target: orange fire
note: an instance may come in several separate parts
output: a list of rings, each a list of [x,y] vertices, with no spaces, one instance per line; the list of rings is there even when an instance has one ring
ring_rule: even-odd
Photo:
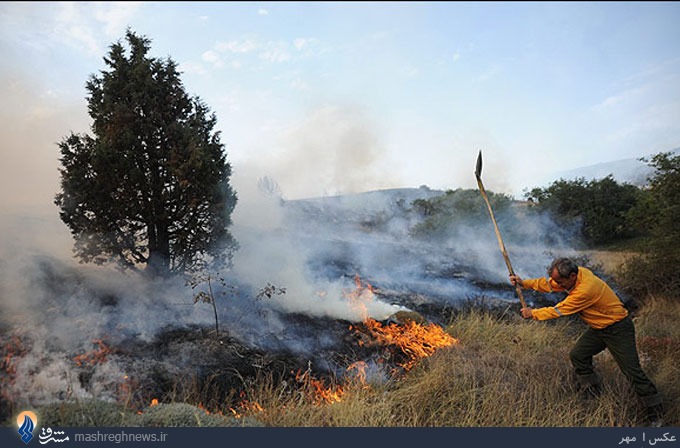
[[[401,325],[393,323],[386,325],[372,319],[366,319],[364,323],[369,332],[378,343],[388,346],[392,345],[396,347],[406,356],[406,360],[397,364],[407,371],[414,367],[422,359],[431,356],[438,349],[458,344],[457,340],[445,332],[440,326],[430,323],[424,325],[409,321]]]
[[[149,406],[149,408],[156,406],[159,404],[159,400],[157,398],[153,398],[150,403]],[[136,413],[138,415],[142,415],[143,413],[143,411],[141,410],[137,410]]]
[[[123,376],[123,380],[119,383],[117,387],[118,393],[118,398],[119,402],[129,404],[131,399],[135,396],[135,392],[139,387],[139,382],[134,379],[127,374]]]
[[[352,375],[355,381],[361,384],[365,385],[367,376],[366,372],[367,366],[366,362],[362,361],[356,361],[346,368],[348,374]]]
[[[210,411],[201,403],[198,403],[197,407],[206,413],[206,415],[210,415]]]
[[[351,291],[344,291],[345,295],[349,301],[352,308],[358,311],[362,319],[368,318],[367,304],[374,300],[374,294],[373,287],[368,283],[361,280],[358,274],[354,277],[356,288]]]
[[[326,387],[323,382],[313,377],[308,369],[304,372],[298,371],[295,378],[298,382],[302,384],[307,397],[310,398],[314,405],[329,404],[341,401],[345,392],[341,385],[337,385],[334,387]]]
[[[353,305],[361,307],[365,316],[363,323],[368,333],[373,339],[372,343],[396,347],[406,356],[406,360],[397,364],[407,371],[414,367],[420,360],[431,355],[438,349],[458,344],[458,340],[449,335],[439,326],[432,323],[422,324],[409,320],[402,324],[392,323],[385,325],[367,316],[366,305],[374,296],[372,285],[361,281],[359,275],[355,276],[356,290],[346,295]],[[363,345],[364,341],[360,340],[358,344]],[[358,330],[355,326],[349,328]]]
[[[12,377],[16,374],[16,366],[14,365],[13,358],[23,356],[27,351],[21,339],[17,336],[13,336],[10,341],[7,342],[3,348],[2,369],[4,371]]]
[[[23,357],[26,353],[28,351],[20,337],[15,335],[11,337],[11,338],[4,346],[0,347],[0,354],[2,361],[0,365],[0,370],[5,373],[0,375],[0,397],[7,402],[10,403],[14,401],[9,392],[9,388],[14,384],[17,374],[16,359]]]
[[[108,355],[113,352],[101,339],[98,339],[91,341],[98,346],[98,347],[88,352],[78,355],[73,358],[74,362],[79,366],[82,366],[86,364],[93,366],[97,364],[101,364],[107,361]]]
[[[237,410],[231,407],[228,409],[231,411],[235,418],[242,418],[244,413],[256,414],[264,412],[264,409],[259,403],[250,401],[245,398],[246,396],[245,392],[242,391],[240,395],[241,399],[242,399],[239,405],[240,412]]]

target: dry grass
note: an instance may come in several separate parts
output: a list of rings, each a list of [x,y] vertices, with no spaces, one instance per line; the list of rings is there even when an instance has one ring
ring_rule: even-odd
[[[387,386],[348,385],[342,401],[319,406],[304,400],[285,400],[271,389],[261,389],[252,396],[266,409],[259,417],[268,426],[470,427],[582,427],[641,426],[642,407],[615,363],[606,351],[595,357],[595,364],[604,377],[604,393],[596,400],[583,399],[573,385],[568,353],[578,334],[578,322],[570,321],[534,322],[517,319],[499,320],[486,313],[474,311],[454,319],[447,328],[449,333],[460,340],[460,345],[441,350],[400,379]],[[678,385],[680,336],[673,323],[680,317],[679,301],[654,299],[636,318],[644,367],[665,396],[668,412],[667,425],[676,427],[680,422],[678,408],[680,389]]]
[[[522,320],[517,314],[504,315],[472,308],[455,316],[446,327],[446,332],[458,340],[458,344],[435,352],[406,373],[383,381],[351,381],[324,385],[338,395],[335,400],[319,400],[311,383],[285,382],[266,375],[243,383],[244,395],[215,394],[217,379],[199,382],[190,377],[176,379],[175,388],[163,406],[135,411],[141,405],[133,390],[120,404],[94,400],[54,404],[38,410],[46,425],[65,426],[254,426],[291,427],[626,427],[643,425],[641,403],[607,351],[595,356],[595,364],[604,381],[604,393],[597,399],[583,399],[574,386],[568,353],[585,325],[575,317],[544,322]],[[646,297],[634,314],[641,364],[664,396],[667,426],[680,427],[680,303],[680,297]],[[607,274],[614,276],[631,254],[611,251],[589,251],[584,253]]]
[[[632,257],[637,255],[637,252],[627,251],[618,251],[596,250],[590,250],[583,253],[583,254],[589,256],[594,263],[600,266],[604,272],[612,276],[616,276],[625,262]]]

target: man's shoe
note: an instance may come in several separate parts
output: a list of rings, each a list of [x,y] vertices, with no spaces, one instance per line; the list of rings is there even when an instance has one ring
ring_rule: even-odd
[[[602,393],[602,387],[599,385],[591,385],[584,387],[581,392],[582,398],[588,400],[595,399],[600,397]]]
[[[653,427],[662,427],[665,425],[664,418],[664,412],[662,404],[651,406],[646,408],[645,415],[645,422],[648,426]]]

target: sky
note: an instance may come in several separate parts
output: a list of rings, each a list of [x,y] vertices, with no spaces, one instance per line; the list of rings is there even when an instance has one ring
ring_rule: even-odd
[[[4,2],[0,2],[0,157],[0,208],[25,213],[57,213],[52,200],[59,189],[58,143],[72,132],[91,134],[85,85],[89,77],[108,69],[103,60],[113,43],[124,42],[126,28],[151,40],[150,56],[177,62],[186,92],[203,100],[216,116],[237,192],[253,188],[259,178],[273,179],[285,199],[325,196],[387,188],[427,186],[436,189],[476,188],[474,170],[478,151],[483,151],[483,180],[487,190],[521,197],[524,190],[546,185],[549,174],[603,162],[650,155],[680,146],[680,2],[49,2]]]

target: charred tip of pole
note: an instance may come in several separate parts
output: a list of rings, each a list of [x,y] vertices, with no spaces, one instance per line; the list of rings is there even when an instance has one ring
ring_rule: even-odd
[[[482,164],[482,153],[480,149],[478,156],[476,164],[476,167],[475,174],[477,178],[481,178]]]

